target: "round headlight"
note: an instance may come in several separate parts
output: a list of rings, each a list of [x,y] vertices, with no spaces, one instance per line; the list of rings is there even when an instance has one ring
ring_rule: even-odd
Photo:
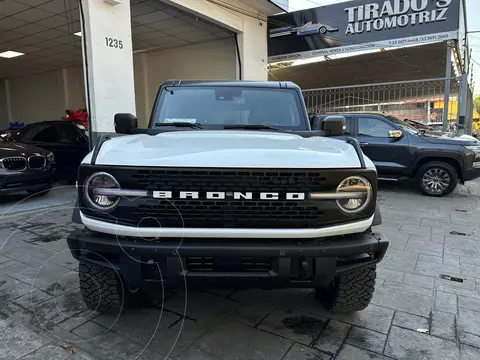
[[[88,177],[84,184],[84,188],[83,190],[85,198],[87,201],[93,208],[104,211],[113,209],[118,203],[120,199],[119,196],[103,194],[98,190],[105,189],[116,189],[120,188],[118,181],[111,175],[107,173],[103,172],[98,172],[100,173],[95,173]]]
[[[343,180],[337,188],[337,194],[342,196],[342,198],[337,200],[337,204],[343,213],[352,214],[356,214],[362,212],[369,204],[372,198],[372,187],[370,183],[366,178],[359,176],[352,176]]]

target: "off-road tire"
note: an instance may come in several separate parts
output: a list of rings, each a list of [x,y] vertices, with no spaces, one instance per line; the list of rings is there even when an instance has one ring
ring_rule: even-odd
[[[451,193],[456,187],[458,183],[458,176],[457,172],[454,167],[447,163],[440,161],[432,161],[425,164],[419,168],[416,174],[416,181],[417,185],[422,192],[426,195],[434,197],[442,197],[447,195]],[[449,175],[450,179],[450,183],[448,187],[442,192],[437,194],[429,192],[422,184],[422,180],[425,173],[432,169],[440,169],[444,171]]]
[[[88,309],[102,313],[110,313],[114,312],[118,313],[123,308],[127,309],[135,306],[139,301],[140,294],[132,294],[128,288],[119,277],[116,272],[86,263],[80,262],[79,267],[79,272],[80,288],[83,300]]]
[[[329,287],[316,289],[317,300],[321,302],[324,307],[331,312],[344,313],[359,311],[365,309],[369,304],[373,296],[375,286],[376,270],[376,265],[362,268],[336,277]]]
[[[29,190],[27,191],[30,196],[43,196],[47,194],[51,191],[51,188],[44,188],[46,189],[36,190]]]

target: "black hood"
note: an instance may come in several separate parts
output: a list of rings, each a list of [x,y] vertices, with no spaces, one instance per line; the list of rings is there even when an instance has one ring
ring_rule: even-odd
[[[0,158],[8,157],[13,156],[28,156],[38,154],[47,155],[48,151],[42,148],[17,142],[7,141],[0,141]]]
[[[469,146],[474,145],[479,145],[479,143],[473,140],[468,139],[464,139],[457,137],[444,137],[432,135],[426,135],[428,134],[421,136],[422,139],[430,143],[436,144],[451,145]]]

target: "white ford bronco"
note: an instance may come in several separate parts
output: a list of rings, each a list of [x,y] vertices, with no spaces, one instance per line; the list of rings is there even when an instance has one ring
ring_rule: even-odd
[[[299,86],[288,82],[258,82],[168,81],[160,86],[148,128],[139,129],[134,115],[118,114],[114,118],[116,135],[102,135],[93,151],[83,160],[78,172],[78,201],[73,220],[84,225],[83,229],[74,231],[67,239],[72,255],[80,262],[79,275],[82,295],[87,307],[103,312],[115,311],[135,304],[145,288],[168,286],[248,288],[315,288],[318,300],[330,311],[345,312],[362,310],[369,304],[374,291],[377,262],[381,262],[389,243],[382,235],[372,232],[372,226],[382,223],[377,204],[377,172],[372,162],[364,156],[356,140],[344,136],[345,117],[331,116],[321,119],[321,131],[312,131],[309,123],[320,120],[314,116],[309,119]]]

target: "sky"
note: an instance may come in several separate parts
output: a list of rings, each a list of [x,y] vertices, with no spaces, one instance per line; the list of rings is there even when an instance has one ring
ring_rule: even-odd
[[[474,73],[473,81],[475,85],[475,93],[480,95],[480,32],[477,34],[469,34],[469,41],[472,52],[472,59],[478,63],[473,62],[473,75]],[[480,31],[480,22],[477,21],[480,14],[480,0],[466,0],[467,10],[467,29],[469,32],[474,31]],[[309,8],[344,2],[349,0],[289,0],[290,7],[290,11],[294,11]]]

